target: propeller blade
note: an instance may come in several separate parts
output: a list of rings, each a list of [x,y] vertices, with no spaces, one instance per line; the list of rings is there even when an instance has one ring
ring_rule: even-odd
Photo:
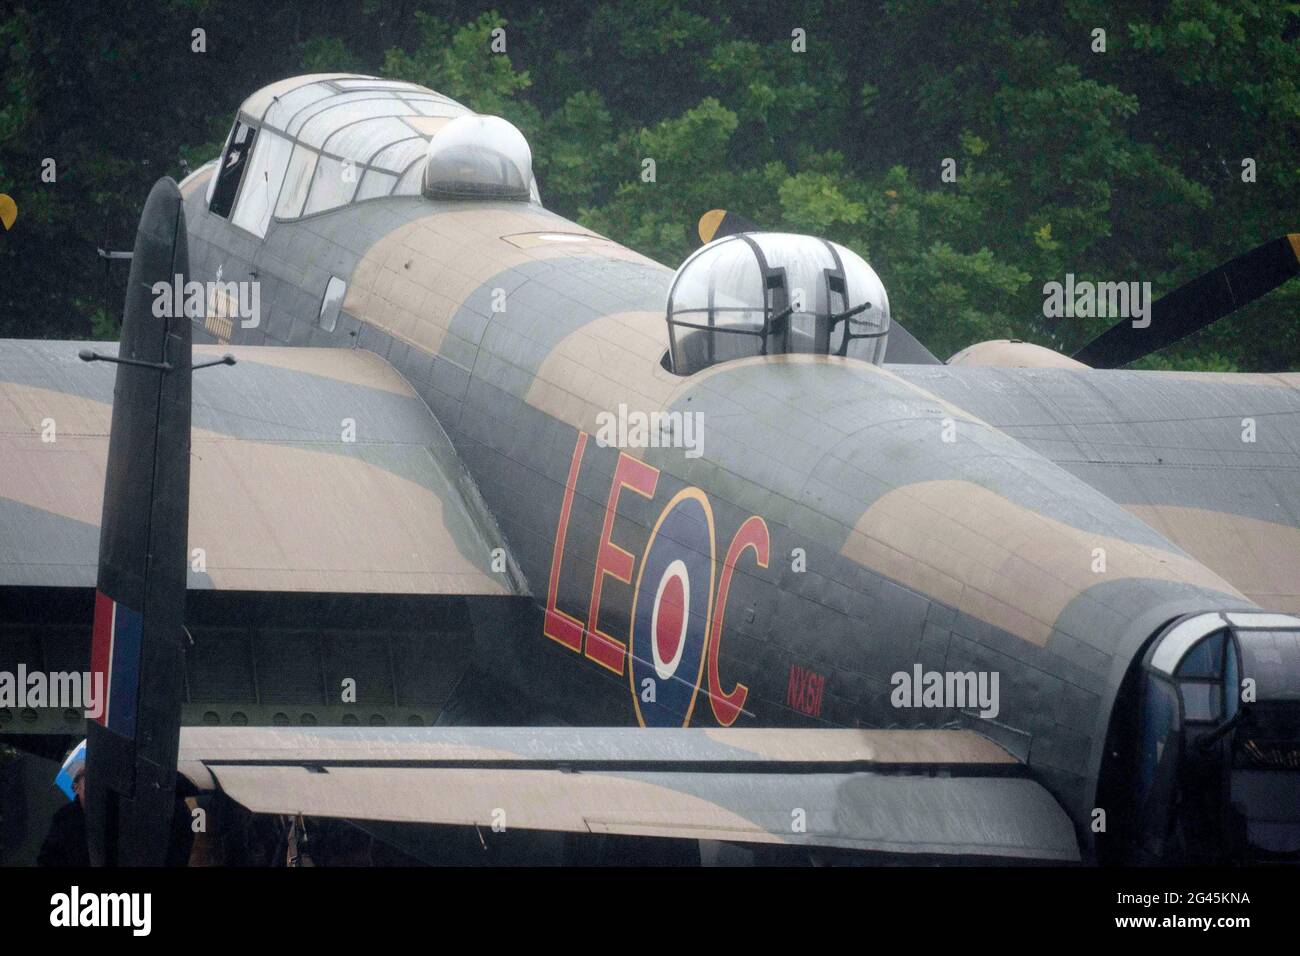
[[[760,227],[753,221],[739,214],[720,209],[713,209],[702,215],[697,226],[697,232],[701,245],[706,244],[716,239],[735,234],[761,231]]]
[[[1147,327],[1135,328],[1130,319],[1122,320],[1073,354],[1073,358],[1093,368],[1116,368],[1124,366],[1208,326],[1269,292],[1300,272],[1300,233],[1294,233],[1267,242],[1192,280],[1152,303]]]

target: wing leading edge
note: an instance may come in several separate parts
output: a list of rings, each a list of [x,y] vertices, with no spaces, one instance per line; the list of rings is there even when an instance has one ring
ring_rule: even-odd
[[[887,730],[556,728],[192,728],[182,729],[180,771],[200,790],[219,790],[254,813],[315,816],[364,821],[491,826],[502,811],[508,828],[828,847],[898,854],[933,854],[1072,862],[1080,859],[1073,824],[1057,802],[1001,747],[967,730]]]

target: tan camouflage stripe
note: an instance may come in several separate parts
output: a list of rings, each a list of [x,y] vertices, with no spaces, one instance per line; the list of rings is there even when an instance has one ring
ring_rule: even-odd
[[[206,550],[206,572],[220,589],[502,594],[506,584],[465,558],[442,517],[442,499],[423,486],[354,456],[242,439],[197,428],[192,433],[190,547]],[[7,467],[0,470],[0,497],[95,526],[100,523],[111,405],[41,388],[0,383],[0,444]],[[57,422],[57,442],[41,441],[41,421],[48,417]]]
[[[108,432],[111,420],[111,405],[78,396],[36,387],[0,382],[0,462],[0,497],[95,526],[100,524]],[[53,420],[55,441],[48,443],[42,439],[45,419]]]
[[[1185,582],[1236,597],[1245,597],[1227,581],[1191,558],[1109,536],[1082,531],[1035,512],[971,482],[956,480],[916,482],[887,492],[867,509],[849,535],[841,552],[859,564],[1040,647],[1046,644],[1062,611],[1083,592],[1100,583],[1130,578]],[[1105,549],[1106,573],[1092,572],[1095,548]]]
[[[437,355],[459,308],[494,276],[513,268],[543,260],[588,255],[655,265],[650,259],[609,241],[597,243],[540,243],[523,248],[501,237],[529,233],[572,230],[572,224],[535,207],[520,204],[515,208],[468,208],[443,211],[416,219],[390,232],[367,250],[352,274],[343,308],[350,314],[400,340]]]
[[[1252,601],[1268,609],[1300,614],[1300,528],[1238,515],[1201,508],[1167,505],[1130,505],[1124,508],[1160,532],[1172,542],[1240,588]]]
[[[615,410],[621,402],[633,409],[649,412],[666,408],[684,380],[661,367],[659,360],[663,352],[663,315],[649,312],[623,312],[597,318],[565,336],[543,359],[525,397],[528,404],[564,423],[594,434],[598,427],[597,415]],[[628,449],[631,454],[641,450]]]
[[[976,416],[885,369],[857,359],[798,353],[740,359],[706,368],[689,377],[676,376],[662,367],[660,360],[666,348],[662,335],[653,334],[656,323],[662,328],[664,317],[657,313],[631,312],[601,317],[566,335],[543,361],[526,396],[527,403],[574,427],[593,433],[598,413],[615,411],[619,403],[626,403],[631,410],[646,412],[666,410],[686,394],[716,376],[755,364],[784,365],[846,364],[866,375],[882,375],[910,392],[930,401],[956,419],[985,424]],[[628,449],[628,454],[640,454],[638,449]]]
[[[340,382],[379,390],[416,399],[417,395],[408,382],[388,363],[376,354],[362,349],[352,350],[347,361],[340,361],[337,350],[263,346],[228,347],[219,345],[194,345],[194,355],[215,358],[230,352],[240,361],[299,372]]]
[[[207,573],[220,589],[373,591],[457,594],[506,594],[505,583],[480,570],[461,553],[442,516],[443,501],[425,487],[357,458],[320,451],[241,440],[195,431],[193,442],[192,502],[189,546],[207,549]]]

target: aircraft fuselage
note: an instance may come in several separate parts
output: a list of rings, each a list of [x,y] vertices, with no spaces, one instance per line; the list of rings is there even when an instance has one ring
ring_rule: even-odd
[[[192,279],[260,282],[261,313],[254,322],[226,313],[197,320],[197,341],[369,349],[391,362],[433,410],[497,521],[537,606],[535,633],[502,637],[498,669],[516,691],[572,722],[724,726],[975,727],[1027,763],[1082,826],[1092,807],[1112,705],[1131,661],[1159,626],[1185,612],[1255,605],[1103,495],[999,430],[883,368],[850,358],[808,355],[743,358],[682,378],[666,370],[663,306],[672,271],[533,204],[384,198],[272,226],[262,242],[205,208],[203,175],[186,184]],[[347,283],[336,318],[328,314],[331,281]],[[1096,572],[1097,548],[1108,572]]]

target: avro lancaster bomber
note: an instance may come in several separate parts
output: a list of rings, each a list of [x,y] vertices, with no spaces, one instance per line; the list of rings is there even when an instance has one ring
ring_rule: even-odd
[[[1144,323],[1123,321],[1072,358],[1025,342],[979,342],[943,362],[895,321],[883,281],[853,250],[822,238],[773,232],[718,210],[700,220],[701,246],[674,270],[546,210],[525,139],[513,126],[410,83],[331,73],[278,81],[243,102],[221,155],[183,180],[155,185],[137,232],[120,346],[11,340],[0,347],[0,587],[12,657],[87,665],[108,678],[107,708],[88,735],[88,818],[97,862],[159,863],[173,794],[230,801],[258,815],[345,820],[376,833],[440,826],[674,841],[904,859],[1122,862],[1295,859],[1300,850],[1300,391],[1300,376],[1131,371],[1122,366],[1226,315],[1297,273],[1300,236],[1277,238],[1154,302]],[[79,738],[77,713],[0,724],[16,740]]]

